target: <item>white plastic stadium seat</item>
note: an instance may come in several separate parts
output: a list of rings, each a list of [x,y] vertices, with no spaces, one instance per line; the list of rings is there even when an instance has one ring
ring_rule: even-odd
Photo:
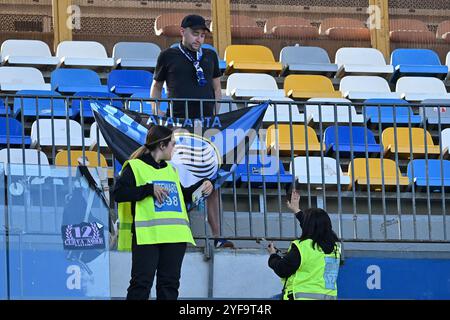
[[[56,57],[52,56],[49,47],[45,42],[37,40],[5,40],[1,47],[1,64],[6,65],[32,65],[36,67],[43,66],[56,66],[60,60]]]
[[[278,88],[276,81],[272,76],[265,74],[241,73],[234,73],[229,76],[227,80],[226,91],[226,95],[235,98],[249,98],[257,96],[267,96],[272,98],[277,97],[284,97],[284,91]]]
[[[336,52],[335,61],[339,68],[335,78],[340,78],[346,74],[369,75],[385,75],[392,74],[394,70],[392,65],[387,65],[384,56],[379,50],[372,48],[341,48]]]
[[[114,45],[113,52],[113,59],[115,60],[117,67],[126,68],[145,68],[154,69],[156,66],[157,59],[161,50],[157,44],[148,42],[119,42]]]
[[[12,148],[8,149],[6,148],[1,150],[0,151],[0,161],[6,165],[7,163],[14,164],[26,164],[25,173],[28,176],[48,176],[50,171],[49,162],[46,154],[42,151],[30,149]],[[15,175],[24,175],[24,165],[13,165],[6,168],[5,173]],[[8,160],[8,151],[9,153],[9,163]],[[37,166],[39,163],[41,167]]]
[[[290,120],[294,123],[295,122],[299,122],[304,123],[304,115],[299,113],[298,107],[295,103],[293,99],[285,97],[278,98],[260,97],[254,97],[249,100],[268,101],[266,100],[283,101],[290,102],[294,103],[290,105],[286,103],[287,104],[279,103],[276,104],[277,114],[277,122],[289,122]],[[272,103],[268,106],[262,122],[275,123],[275,110],[274,103]],[[291,107],[291,119],[290,116],[289,107]],[[249,104],[249,106],[253,106],[253,104]]]
[[[322,176],[322,166],[321,157],[313,157],[309,156],[309,184],[318,186],[322,185],[322,178],[326,185],[337,185],[337,180],[338,176],[336,170],[336,159],[328,157],[324,157],[323,160],[324,176]],[[295,175],[298,180],[300,184],[308,184],[307,167],[307,157],[294,157],[294,163]],[[350,177],[343,174],[342,169],[338,165],[339,171],[339,177],[341,185],[348,185],[350,182]],[[290,165],[290,173],[293,174],[292,162]]]
[[[108,58],[107,53],[102,44],[92,41],[64,41],[58,44],[56,55],[60,60],[59,66],[66,66],[75,67],[79,66],[84,67],[113,67],[115,63],[113,58]]]
[[[52,119],[40,119],[33,122],[31,129],[31,148],[34,148],[38,146],[45,147],[53,145],[67,147],[68,143],[67,134],[67,125],[65,119],[53,119],[53,129],[52,126]],[[90,146],[90,139],[88,138],[84,139],[83,132],[80,124],[73,120],[69,120],[70,140],[70,147],[82,147],[83,143],[83,139],[85,140],[84,144],[85,148]],[[38,121],[39,123],[39,141],[38,138]],[[52,131],[54,136],[54,143],[52,139]]]
[[[8,91],[31,90],[51,90],[51,85],[45,83],[44,78],[42,74],[38,69],[29,67],[0,67],[0,91]]]
[[[334,123],[338,122],[343,123],[350,123],[350,116],[351,114],[351,123],[363,123],[364,119],[363,115],[357,113],[355,108],[352,104],[350,107],[350,114],[349,113],[349,105],[337,105],[336,108],[337,117],[338,121],[335,120],[335,105],[325,105],[321,104],[320,106],[321,116],[319,113],[319,103],[333,103],[350,104],[351,102],[350,100],[342,98],[310,98],[305,106],[307,119],[311,120],[319,124],[320,120],[324,123]]]
[[[339,90],[342,92],[343,97],[352,100],[362,100],[380,98],[388,98],[392,99],[396,98],[400,98],[400,94],[395,92],[391,92],[389,85],[387,81],[381,77],[375,76],[347,76],[341,79]]]
[[[396,88],[396,92],[400,94],[403,99],[410,101],[421,101],[427,99],[450,99],[450,94],[447,93],[444,83],[440,79],[429,77],[402,77],[397,81]]]

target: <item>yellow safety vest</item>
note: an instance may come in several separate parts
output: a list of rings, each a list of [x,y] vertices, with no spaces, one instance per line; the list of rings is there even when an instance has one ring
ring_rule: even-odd
[[[136,182],[136,186],[142,186],[148,183],[152,183],[164,187],[169,191],[169,195],[163,204],[159,204],[151,195],[142,200],[135,203],[135,224],[136,240],[138,245],[148,244],[171,243],[188,242],[195,245],[191,231],[178,174],[175,168],[168,163],[166,167],[161,169],[157,169],[138,159],[134,159],[125,162],[123,166],[122,170],[129,164],[133,172]],[[131,202],[121,202],[118,206],[119,220],[118,251],[130,251],[132,242],[132,232],[131,228],[133,220],[131,212]]]
[[[307,239],[302,241],[296,240],[292,242],[289,251],[294,244],[299,250],[301,258],[301,264],[297,271],[287,279],[282,280],[286,282],[283,299],[288,301],[288,296],[292,294],[295,300],[303,300],[318,299],[333,300],[337,299],[337,279],[339,270],[340,256],[340,246],[338,243],[335,252],[326,255],[316,243],[316,248],[312,248],[312,239]]]

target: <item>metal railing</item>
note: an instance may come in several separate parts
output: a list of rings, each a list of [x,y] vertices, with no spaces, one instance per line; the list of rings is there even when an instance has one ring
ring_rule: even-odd
[[[446,169],[449,144],[443,134],[444,128],[450,127],[445,104],[441,102],[415,104],[351,103],[280,101],[272,100],[271,105],[273,113],[271,122],[263,121],[261,128],[256,134],[256,138],[263,147],[253,148],[249,145],[244,158],[247,170],[245,179],[235,173],[220,187],[220,216],[221,236],[236,240],[273,239],[291,239],[301,232],[294,218],[285,205],[287,183],[281,169],[292,175],[291,184],[298,178],[301,197],[301,208],[319,206],[329,212],[335,229],[341,239],[352,241],[448,241],[447,229],[448,223],[446,209],[449,204],[448,190],[450,183]],[[83,157],[81,161],[85,163],[85,152],[91,149],[96,151],[98,163],[103,153],[109,161],[108,168],[115,169],[114,157],[108,149],[100,145],[100,132],[98,127],[92,140],[85,140],[84,131],[94,120],[85,116],[86,111],[82,106],[78,115],[70,114],[76,100],[84,101],[95,100],[119,104],[125,109],[138,106],[137,111],[146,111],[149,104],[156,100],[141,98],[70,97],[39,96],[50,100],[50,109],[44,115],[38,106],[38,98],[34,96],[36,116],[28,118],[24,113],[27,96],[1,95],[6,105],[4,116],[6,120],[4,148],[8,150],[5,162],[11,162],[10,148],[17,146],[22,150],[22,162],[25,157],[25,149],[29,149],[26,138],[31,122],[36,120],[36,132],[31,142],[31,147],[43,150],[52,163],[59,148],[67,149],[69,153],[67,162],[71,164],[70,149],[81,149]],[[186,114],[192,102],[199,103],[202,117],[205,105],[217,104],[221,112],[249,107],[262,101],[244,100],[159,99],[155,102],[165,103],[171,112],[178,103],[183,103]],[[201,227],[193,228],[197,238],[208,238],[207,216],[193,212],[193,224],[200,223]],[[13,144],[9,119],[16,117],[22,126],[18,145]],[[61,119],[66,120],[65,145],[57,145],[58,134],[55,130],[55,121]],[[43,145],[39,119],[50,119],[50,144]],[[82,135],[78,145],[72,144],[75,133],[70,130],[70,121],[74,119],[80,124]],[[425,168],[424,176],[419,180],[412,160],[423,159]],[[393,128],[393,142],[390,146],[383,144],[382,137],[387,127]],[[419,129],[421,133],[430,133],[435,145],[428,145],[427,135],[423,134],[423,146],[418,145],[416,137]],[[398,132],[406,130],[410,141],[415,141],[401,148]],[[56,117],[55,102],[59,99],[64,99],[64,112]],[[388,177],[385,159],[395,163],[396,173]],[[295,161],[298,156],[305,156],[302,172],[296,172]],[[263,164],[258,172],[250,161],[254,153]],[[366,167],[355,173],[355,164],[359,165],[358,157],[363,159]],[[431,165],[436,166],[435,160],[439,161],[438,176],[429,171]],[[274,135],[269,145],[264,146],[268,130]],[[368,165],[370,159],[380,159],[379,165],[375,168]],[[335,143],[325,143],[328,135],[334,135]],[[375,137],[379,152],[370,143],[371,136]],[[380,118],[388,116],[392,119],[392,123],[383,123]],[[335,159],[334,168],[327,164],[327,157]],[[300,120],[295,117],[294,107],[304,117]],[[336,173],[331,184],[326,173]],[[348,136],[340,132],[342,126],[347,126]],[[410,108],[411,112],[400,114],[395,111],[405,111],[404,107]],[[380,170],[379,176],[370,175],[373,170]],[[266,172],[274,168],[278,169],[269,176]],[[320,165],[313,161],[317,155],[320,159]],[[263,162],[270,158],[275,164]],[[411,178],[407,178],[408,164]],[[277,167],[280,159],[283,169]],[[42,165],[39,156],[36,164]],[[312,137],[319,142],[314,145]],[[342,179],[351,181],[347,185]],[[358,176],[365,172],[365,177]]]

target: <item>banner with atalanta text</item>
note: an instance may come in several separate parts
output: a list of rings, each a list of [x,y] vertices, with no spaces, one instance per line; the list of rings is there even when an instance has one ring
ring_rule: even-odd
[[[145,143],[147,132],[152,125],[161,125],[173,128],[176,144],[171,162],[178,170],[181,183],[184,187],[188,187],[205,178],[216,180],[215,187],[219,187],[229,174],[248,152],[250,146],[256,137],[269,102],[263,103],[255,106],[213,116],[198,119],[165,117],[136,112],[117,108],[111,105],[96,101],[91,103],[92,110],[100,131],[109,147],[118,161],[123,164],[135,150]]]

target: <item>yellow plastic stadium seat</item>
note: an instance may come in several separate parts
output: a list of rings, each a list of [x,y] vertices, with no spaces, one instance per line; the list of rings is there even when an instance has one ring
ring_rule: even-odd
[[[83,154],[82,150],[70,150],[70,165],[68,157],[69,153],[67,150],[62,150],[57,153],[55,157],[55,166],[68,166],[75,167],[79,165],[85,165],[88,167],[101,167],[108,168],[108,164],[103,154],[100,153],[100,165],[98,159],[98,153],[95,151],[85,151],[85,162],[83,162]],[[113,178],[113,170],[108,169],[108,177]]]
[[[272,51],[267,47],[259,45],[231,45],[226,48],[224,57],[227,63],[226,74],[228,75],[234,72],[247,72],[251,73],[254,72],[265,73],[276,72],[277,74],[281,71],[282,67],[281,63],[275,61]]]
[[[340,91],[336,91],[333,86],[331,80],[324,76],[318,75],[289,75],[285,78],[284,85],[285,95],[288,97],[300,99],[321,98],[342,98],[342,95]]]
[[[388,159],[378,159],[370,158],[366,160],[365,158],[357,158],[353,160],[354,180],[355,185],[366,189],[369,182],[371,190],[381,191],[383,183],[382,176],[382,162],[383,164],[385,190],[395,189],[397,185],[397,175],[399,180],[398,185],[402,188],[409,185],[409,181],[408,177],[403,177],[394,160]],[[352,190],[352,164],[350,161],[348,171],[350,178],[349,190]],[[366,171],[366,163],[369,163],[369,179],[367,178]]]
[[[394,128],[392,127],[384,130],[382,134],[382,143],[384,147],[385,157],[395,156],[396,148],[400,157],[409,159],[410,157],[411,148],[414,157],[424,157],[425,153],[424,128],[411,128],[412,143],[410,143],[409,133],[410,134],[409,128],[396,128],[397,140],[397,149],[395,145],[394,132]],[[426,130],[426,145],[428,156],[432,157],[440,154],[439,145],[434,145],[431,134]]]
[[[291,144],[295,155],[295,156],[306,155],[305,125],[292,125],[292,134],[294,141],[292,145],[290,135],[290,124],[278,124],[278,142],[276,137],[275,124],[268,127],[266,138],[266,143],[268,154],[276,154],[278,149],[280,155],[291,156]],[[313,128],[307,126],[307,134],[308,150],[310,155],[319,153],[321,149],[325,151],[325,146],[319,142],[316,134]]]

